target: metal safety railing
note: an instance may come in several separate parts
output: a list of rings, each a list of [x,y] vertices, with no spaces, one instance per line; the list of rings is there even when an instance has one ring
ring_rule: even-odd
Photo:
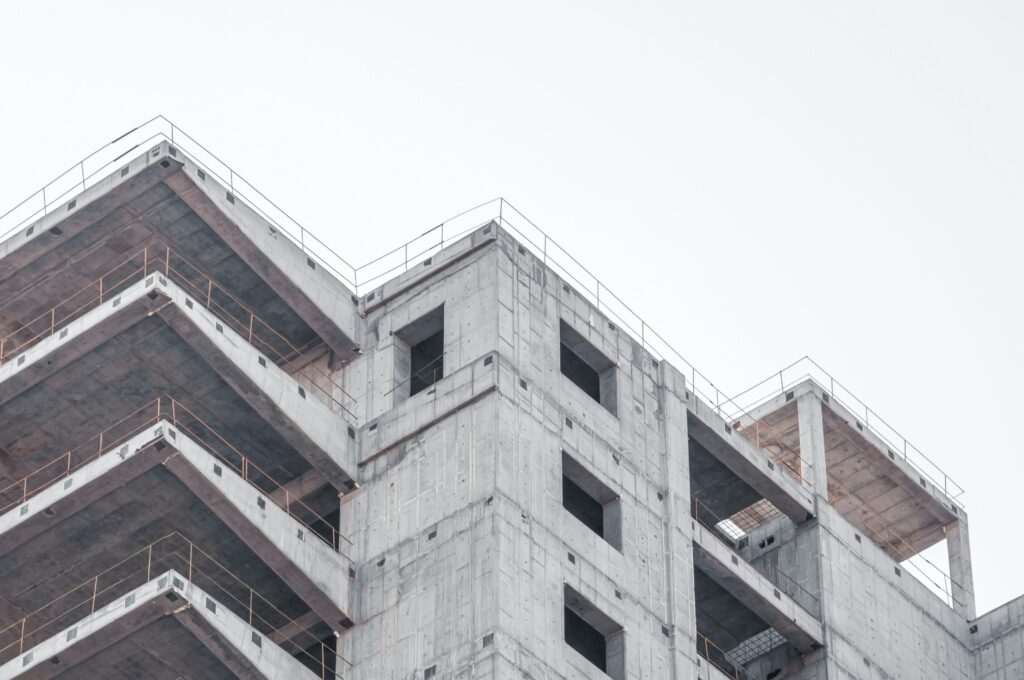
[[[85,441],[68,449],[28,474],[0,489],[0,514],[25,502],[103,456],[115,454],[124,443],[161,422],[170,423],[195,440],[205,449],[282,509],[297,522],[336,551],[342,552],[342,543],[350,543],[349,539],[340,533],[332,522],[320,515],[289,489],[287,482],[281,483],[230,442],[193,411],[176,399],[166,396],[161,396],[129,414]]]
[[[912,444],[885,420],[811,358],[806,356],[732,397],[731,403],[742,402],[745,406],[726,412],[731,420],[740,419],[758,407],[785,393],[806,380],[812,380],[836,402],[844,407],[865,427],[882,440],[891,452],[900,457],[952,500],[963,507],[958,498],[965,492],[936,463]]]
[[[323,678],[342,678],[332,662],[337,650],[329,646],[307,626],[302,625],[216,559],[178,532],[174,531],[141,548],[126,558],[57,596],[15,621],[0,628],[0,664],[14,658],[171,569],[204,590],[237,615],[247,620],[249,625],[293,655]]]
[[[820,590],[814,593],[808,589],[796,579],[792,577],[776,564],[772,564],[766,561],[751,562],[745,559],[735,550],[735,546],[731,546],[734,552],[781,591],[788,595],[809,613],[818,618],[821,616],[820,601]],[[729,519],[720,517],[715,513],[702,501],[694,495],[691,499],[691,516],[703,526],[722,539],[728,546],[732,543],[717,525]]]
[[[464,211],[436,225],[415,238],[360,266],[352,265],[191,136],[162,116],[157,116],[98,149],[0,217],[0,241],[9,237],[124,165],[124,157],[138,150],[147,151],[165,141],[183,152],[196,166],[228,188],[233,198],[241,201],[289,239],[309,257],[332,273],[358,295],[441,250],[449,243],[492,221],[518,236],[519,240],[610,318],[614,319],[658,360],[669,360],[688,376],[691,388],[720,413],[725,405],[735,405],[718,386],[701,373],[567,251],[503,198],[496,198]]]
[[[355,399],[336,380],[332,372],[319,367],[310,355],[311,347],[289,339],[196,265],[164,244],[155,243],[121,261],[106,272],[43,312],[0,337],[0,364],[5,363],[118,295],[133,285],[153,274],[162,274],[180,287],[217,318],[281,368],[294,376],[300,374],[307,378],[310,386],[323,394],[328,403],[342,410],[354,419]],[[30,288],[0,303],[0,309],[12,309],[22,297],[31,293]]]
[[[774,394],[776,377],[783,391],[794,381],[786,376],[795,364],[733,398],[711,381],[564,248],[505,199],[498,197],[457,214],[400,246],[360,266],[352,265],[196,140],[162,116],[157,116],[90,154],[14,208],[0,216],[0,242],[122,166],[124,157],[136,150],[147,150],[164,141],[185,153],[204,172],[220,181],[233,195],[266,220],[311,258],[336,276],[358,295],[439,251],[446,245],[492,220],[513,235],[595,307],[633,337],[658,361],[667,360],[687,376],[689,388],[725,419],[757,421],[748,412],[769,397],[755,392],[769,383]],[[812,361],[811,363],[834,397],[865,418],[865,424],[953,499],[964,493],[938,466]]]
[[[713,642],[709,638],[698,631],[696,635],[696,650],[699,655],[728,677],[734,680],[750,680],[751,678],[745,667]]]

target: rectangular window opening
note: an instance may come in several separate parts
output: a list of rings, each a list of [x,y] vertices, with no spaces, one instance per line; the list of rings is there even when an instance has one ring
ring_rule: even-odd
[[[400,399],[412,396],[432,386],[444,376],[444,309],[442,305],[395,333],[395,389]]]
[[[563,320],[560,324],[560,372],[613,415],[617,415],[616,388],[616,364],[579,333]]]
[[[563,451],[562,456],[562,502],[566,510],[620,552],[622,549],[622,530],[621,503],[619,495],[590,472],[581,464]]]
[[[567,585],[564,588],[564,639],[567,644],[598,669],[614,680],[625,680],[625,649],[623,628],[577,592]]]

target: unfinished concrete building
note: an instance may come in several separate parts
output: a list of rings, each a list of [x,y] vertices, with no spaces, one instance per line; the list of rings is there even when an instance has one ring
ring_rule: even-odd
[[[158,118],[98,151],[5,217],[0,269],[0,678],[533,679],[753,679],[940,678],[990,680],[1024,677],[1024,601],[976,617],[966,517],[956,485],[824,371],[805,360],[737,398],[727,398],[576,261],[502,199],[479,206],[360,268],[349,265],[179,129]]]

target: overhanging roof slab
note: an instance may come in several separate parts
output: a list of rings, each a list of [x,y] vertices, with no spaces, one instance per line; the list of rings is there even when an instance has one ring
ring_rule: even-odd
[[[769,424],[770,434],[755,429],[753,421],[748,418],[742,420],[743,433],[748,437],[768,438],[798,462],[800,448],[797,403],[800,396],[812,394],[821,401],[824,430],[830,501],[836,509],[854,525],[864,530],[896,560],[902,561],[945,538],[945,527],[958,520],[960,506],[940,487],[924,476],[898,452],[894,451],[877,435],[815,381],[808,379],[752,411],[751,417]]]
[[[311,329],[342,361],[357,354],[363,324],[351,291],[336,276],[285,235],[165,140],[39,220],[0,244],[0,299],[6,302],[30,289],[34,292],[4,312],[12,319],[0,318],[0,323],[27,319],[57,303],[62,295],[93,282],[113,262],[159,242],[180,250],[198,265],[202,273],[220,281],[235,295],[246,299],[257,280],[279,299],[264,311],[271,316],[284,314],[293,319],[302,318],[306,333]],[[65,287],[49,285],[59,271],[77,278]],[[76,267],[67,269],[67,258],[74,258]],[[219,264],[232,255],[227,270]],[[250,303],[258,306],[259,296]]]

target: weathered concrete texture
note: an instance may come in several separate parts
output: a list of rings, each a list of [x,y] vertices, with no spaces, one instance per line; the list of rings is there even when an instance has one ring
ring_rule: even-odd
[[[193,655],[195,645],[185,648],[190,655],[172,668],[179,675],[191,666],[196,667],[203,674],[195,677],[223,677],[213,674],[217,669],[208,658],[210,654],[220,662],[221,668],[238,677],[252,677],[267,680],[287,680],[318,677],[289,654],[265,638],[214,598],[175,570],[168,570],[35,646],[0,667],[0,678],[31,678],[85,677],[79,665],[87,666],[90,658],[138,631],[153,625],[162,617],[173,616],[206,648],[197,660]],[[147,663],[147,678],[167,674]],[[103,664],[104,677],[115,677],[106,674],[108,666]]]
[[[974,654],[973,664],[974,678],[978,680],[1010,680],[1024,677],[1024,596],[1005,604],[981,616],[975,621],[970,630],[969,644]]]
[[[927,678],[995,680],[1020,676],[1024,606],[1014,602],[975,621],[967,513],[813,381],[799,385],[734,421],[704,402],[677,369],[657,357],[579,292],[567,272],[549,265],[547,250],[514,240],[501,220],[482,224],[429,256],[371,282],[358,300],[328,270],[175,148],[160,143],[75,201],[0,246],[0,326],[32,347],[0,364],[0,482],[10,484],[165,393],[195,412],[180,421],[161,412],[146,431],[123,430],[132,455],[106,454],[43,491],[16,484],[0,495],[0,602],[0,627],[171,531],[185,534],[243,581],[209,621],[202,592],[188,609],[132,620],[121,610],[123,635],[79,659],[74,644],[33,669],[75,677],[303,677],[310,665],[289,639],[306,628],[338,652],[322,652],[332,673],[350,680],[491,679],[801,680]],[[125,283],[115,294],[37,341],[23,324],[136,249],[169,247],[164,273]],[[251,335],[205,307],[200,280],[179,275],[173,252],[303,346],[302,361],[277,361]],[[938,597],[902,561],[943,539],[949,548],[952,606]],[[249,588],[269,596],[285,618],[264,632],[263,657],[252,657],[243,605]],[[303,498],[328,532],[337,521],[340,551],[310,535],[284,511],[293,498]],[[234,446],[277,482],[267,487],[216,462]],[[411,373],[431,356],[430,381]],[[100,597],[98,615],[122,606]]]

